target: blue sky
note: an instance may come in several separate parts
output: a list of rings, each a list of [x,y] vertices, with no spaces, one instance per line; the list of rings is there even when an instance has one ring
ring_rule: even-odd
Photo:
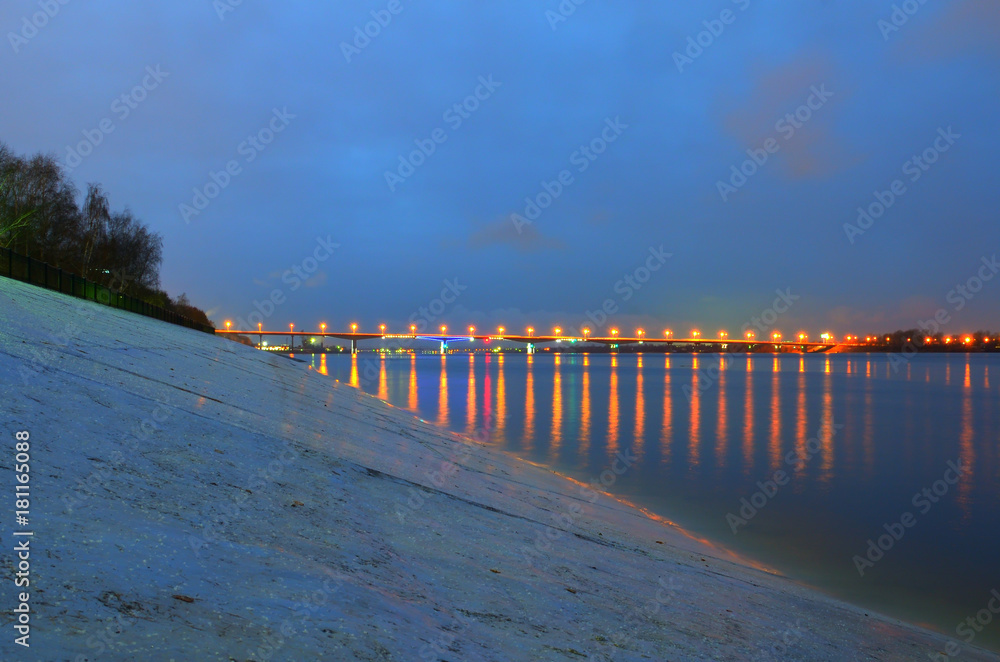
[[[255,302],[282,293],[264,327],[403,324],[440,295],[446,278],[464,287],[433,324],[577,327],[610,299],[613,325],[736,330],[771,306],[779,289],[800,296],[775,324],[782,331],[872,332],[911,327],[943,307],[953,318],[948,333],[999,326],[1000,279],[988,281],[971,297],[948,295],[1000,249],[996,156],[999,152],[1000,5],[984,0],[919,3],[890,31],[894,3],[721,1],[684,4],[587,0],[558,22],[559,1],[453,2],[260,3],[247,1],[220,14],[227,0],[184,3],[68,2],[35,31],[26,25],[45,3],[14,0],[0,6],[0,79],[8,95],[0,121],[0,138],[19,152],[47,151],[70,163],[69,148],[99,141],[71,172],[77,183],[103,182],[116,207],[128,206],[165,239],[164,288],[207,309],[215,321],[251,317]],[[897,179],[906,189],[862,234],[844,231]],[[565,170],[573,179],[529,225],[511,220],[559,178]],[[419,146],[435,150],[392,187],[386,177]],[[736,166],[755,172],[724,200],[718,188]],[[620,130],[592,160],[580,154],[611,122]],[[661,248],[672,256],[636,288],[648,255]],[[926,151],[935,159],[913,182],[905,164]],[[771,139],[778,148],[756,169],[744,163]],[[314,262],[318,238],[340,245],[329,259]],[[354,39],[375,17],[385,22],[366,43]],[[195,190],[218,195],[194,215]],[[214,179],[233,161],[235,174],[216,192]],[[678,67],[691,38],[706,45]],[[782,118],[798,111],[803,118],[791,132]],[[956,137],[942,150],[939,129]]]

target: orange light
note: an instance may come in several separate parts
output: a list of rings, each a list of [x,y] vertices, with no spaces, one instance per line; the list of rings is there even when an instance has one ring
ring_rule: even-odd
[[[416,325],[412,325],[410,326],[411,334],[415,335],[416,331]]]
[[[358,325],[356,323],[352,323],[351,326],[352,333],[355,333],[357,329]]]
[[[584,328],[583,330],[583,334],[585,338],[585,340],[590,333],[592,331],[588,328]]]
[[[747,331],[746,334],[746,338],[749,339],[754,339],[755,337],[755,333],[752,331]]]
[[[380,330],[383,335],[385,334],[386,326],[385,324],[380,324]]]
[[[562,329],[557,327],[557,328],[554,329],[555,335],[558,336],[561,334],[562,330]]]
[[[776,331],[772,334],[772,338],[775,340],[780,340],[782,336],[781,333]]]
[[[504,334],[505,330],[505,328],[501,326],[499,327],[498,328],[499,334],[502,336]]]
[[[529,337],[531,337],[534,331],[534,328],[530,327],[528,327],[527,330]]]
[[[721,331],[719,332],[719,336],[722,340],[723,339],[727,338],[728,334],[726,331]]]
[[[258,329],[260,333],[262,330],[262,323],[258,323]]]
[[[694,338],[698,338],[700,335],[700,331],[696,330],[692,330],[692,337]]]
[[[447,326],[446,325],[442,325],[440,328],[442,334],[445,334],[447,330]]]
[[[294,330],[294,324],[292,323],[290,323],[290,332],[293,332]]]
[[[668,329],[665,329],[664,332],[665,337],[670,338],[672,335],[672,330]]]
[[[967,344],[971,343],[972,339],[971,337],[967,336],[966,336],[963,341],[966,345]]]
[[[231,325],[231,321],[228,321],[228,319],[225,323],[228,332],[229,329],[230,330]]]
[[[644,330],[642,329],[637,329],[637,335],[640,339],[643,336],[644,332]]]
[[[612,336],[617,336],[618,332],[618,330],[616,329],[612,329],[611,332]]]
[[[470,325],[469,330],[470,335],[474,335],[475,333],[475,327]]]
[[[325,329],[327,325],[324,323],[322,323],[320,324],[321,332],[325,332]]]

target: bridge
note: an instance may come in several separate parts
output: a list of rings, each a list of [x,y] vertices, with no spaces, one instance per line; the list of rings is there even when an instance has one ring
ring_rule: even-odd
[[[801,332],[795,340],[785,341],[779,332],[768,339],[756,339],[751,332],[746,338],[730,339],[724,331],[718,337],[708,338],[693,334],[688,338],[675,338],[667,331],[664,338],[647,337],[642,330],[636,330],[636,334],[630,337],[622,336],[613,328],[608,336],[592,336],[587,329],[579,336],[562,335],[561,331],[551,335],[535,335],[532,329],[527,335],[509,334],[504,330],[491,334],[477,334],[473,326],[467,334],[448,334],[446,328],[440,333],[420,333],[414,329],[408,334],[391,334],[382,329],[378,333],[358,332],[355,325],[350,332],[328,331],[323,327],[320,332],[290,331],[231,330],[227,322],[227,328],[215,330],[218,335],[258,336],[258,347],[262,347],[264,336],[289,338],[289,348],[294,348],[296,337],[301,338],[300,346],[304,346],[305,338],[332,338],[349,341],[352,354],[358,352],[358,342],[364,340],[395,340],[412,341],[417,340],[438,342],[443,355],[451,343],[468,342],[511,342],[525,345],[528,353],[534,353],[537,345],[548,343],[595,343],[617,348],[623,345],[636,345],[647,344],[653,346],[696,345],[718,345],[725,349],[731,346],[742,347],[748,350],[764,345],[773,346],[775,351],[823,352],[839,345],[853,345],[857,341],[851,337],[845,342],[837,342],[831,334],[824,334],[820,342],[811,341]]]

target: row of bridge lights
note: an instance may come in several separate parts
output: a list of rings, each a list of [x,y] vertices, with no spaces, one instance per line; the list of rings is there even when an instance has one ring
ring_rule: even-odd
[[[783,335],[778,331],[774,331],[771,335],[772,341],[782,341]],[[691,331],[691,339],[701,339],[701,332],[695,329]],[[747,331],[745,336],[748,341],[756,339],[755,331]],[[804,342],[808,340],[808,334],[802,332],[797,335],[799,342]],[[728,331],[718,331],[718,339],[723,340],[728,339]],[[642,340],[646,333],[644,329],[638,328],[636,332],[638,339]],[[673,331],[669,329],[664,329],[664,338],[673,339]],[[833,339],[833,334],[825,333],[820,335],[824,341]],[[619,330],[613,327],[610,331],[612,338],[616,338],[619,334]],[[532,326],[526,329],[529,338],[534,336],[535,330]],[[557,326],[553,331],[556,337],[561,336],[563,330]],[[357,333],[358,323],[351,323],[350,328],[352,333]],[[588,338],[591,332],[589,328],[582,329],[584,339]],[[410,334],[417,335],[417,325],[410,325]],[[469,336],[475,335],[476,326],[468,326]],[[499,336],[503,336],[507,330],[501,325],[498,329]],[[379,324],[379,330],[385,336],[386,324]],[[321,333],[325,333],[327,325],[322,322],[319,326]],[[858,336],[845,336],[848,342],[858,340]],[[447,333],[447,325],[441,325],[440,330],[442,335]],[[225,321],[227,331],[231,330],[232,321]],[[294,323],[289,323],[290,332],[294,334]],[[258,332],[262,332],[262,323],[258,323]],[[866,343],[876,339],[871,337],[866,337]],[[964,342],[971,343],[971,338],[967,337]],[[949,337],[945,342],[952,342]]]

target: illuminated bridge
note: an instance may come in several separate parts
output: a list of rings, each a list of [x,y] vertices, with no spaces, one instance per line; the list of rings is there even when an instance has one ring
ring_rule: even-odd
[[[774,351],[809,352],[826,351],[838,345],[855,345],[859,339],[855,336],[847,336],[844,341],[836,341],[831,333],[822,333],[820,341],[810,341],[803,331],[790,340],[785,340],[780,332],[772,332],[769,338],[758,339],[752,331],[742,338],[729,338],[727,332],[721,331],[714,337],[706,337],[694,329],[687,338],[675,338],[672,331],[665,330],[662,337],[648,337],[643,329],[636,329],[633,336],[622,336],[618,329],[611,329],[607,336],[592,336],[590,329],[584,329],[581,335],[566,335],[558,328],[550,335],[536,335],[533,328],[527,329],[526,334],[509,334],[504,327],[499,327],[496,333],[484,334],[477,332],[475,327],[468,327],[468,332],[460,335],[448,332],[447,326],[442,326],[439,333],[421,333],[413,325],[409,334],[387,334],[385,325],[381,325],[378,332],[359,332],[356,324],[352,325],[350,331],[327,331],[325,324],[320,325],[320,332],[295,331],[293,325],[286,331],[244,330],[232,330],[228,321],[225,330],[216,330],[218,334],[258,336],[258,347],[263,346],[264,337],[288,338],[290,348],[295,347],[295,337],[300,338],[300,346],[304,346],[305,338],[332,338],[349,341],[352,353],[358,352],[358,343],[365,340],[384,341],[431,341],[439,343],[441,353],[445,353],[452,343],[480,343],[507,342],[524,344],[529,353],[534,353],[537,345],[548,343],[594,343],[616,348],[626,345],[648,344],[653,346],[692,345],[719,345],[725,350],[731,346],[742,347],[748,350],[770,345]]]

